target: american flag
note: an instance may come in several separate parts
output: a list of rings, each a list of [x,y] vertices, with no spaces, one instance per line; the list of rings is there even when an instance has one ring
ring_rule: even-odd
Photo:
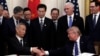
[[[79,5],[78,4],[78,0],[68,0],[65,2],[70,2],[74,4],[74,13],[75,15],[79,15],[80,17]]]
[[[5,10],[9,10],[8,9],[7,5],[6,0],[0,0],[0,4],[2,5]]]

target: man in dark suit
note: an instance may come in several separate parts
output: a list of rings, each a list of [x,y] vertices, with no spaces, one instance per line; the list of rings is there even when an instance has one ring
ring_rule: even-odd
[[[52,8],[51,11],[51,17],[55,26],[56,31],[57,29],[58,21],[59,13],[59,9],[55,8]]]
[[[44,52],[45,55],[48,55],[49,53],[49,56],[77,56],[85,52],[90,53],[96,54],[95,53],[94,46],[92,40],[88,38],[90,37],[87,37],[81,36],[81,33],[78,27],[73,26],[67,30],[69,40],[71,41],[68,43],[62,48],[55,50],[44,51],[42,49],[42,52]],[[43,55],[43,53],[41,53],[39,54]]]
[[[53,20],[48,19],[50,18],[45,17],[46,9],[47,9],[46,5],[42,4],[39,4],[37,8],[38,13],[38,17],[36,18],[34,18],[36,19],[32,21],[30,26],[31,30],[31,36],[33,44],[33,46],[37,46],[45,49],[46,50],[51,49],[55,46],[53,45],[54,43],[54,36],[55,30],[54,25],[52,21]]]
[[[14,36],[16,31],[15,30],[16,25],[21,22],[24,23],[26,22],[22,19],[23,12],[23,8],[19,7],[21,6],[16,6],[13,11],[14,14],[13,17],[12,17],[8,20],[7,21],[7,22],[4,27],[5,35],[8,39],[9,38],[13,36]]]
[[[0,39],[1,37],[0,42],[0,55],[2,56],[7,53],[5,53],[6,51],[6,47],[5,43],[6,44],[5,39],[4,35],[5,37],[4,32],[4,30],[3,32],[4,28],[4,24],[5,24],[7,19],[5,17],[4,18],[2,14],[3,12],[3,7],[4,6],[0,5]]]
[[[30,9],[27,7],[25,9],[24,7],[23,13],[26,24],[27,28],[25,36],[29,37],[25,39],[29,39],[28,43],[29,41],[30,43],[30,26],[31,18],[32,14]]]
[[[95,41],[100,41],[100,17],[99,4],[97,2],[93,1],[90,3],[90,11],[92,11],[92,14],[91,14],[86,17],[85,26],[85,35],[90,36],[91,36],[91,40],[92,39]]]
[[[66,30],[72,26],[77,26],[80,30],[82,33],[83,35],[84,29],[84,25],[82,17],[79,16],[74,14],[74,6],[71,2],[67,2],[65,5],[64,10],[66,14],[66,15],[63,16],[59,18],[58,23],[58,31],[57,29],[58,34],[57,32],[58,36],[57,41],[58,47],[64,46],[65,44],[68,40],[69,39],[65,37],[67,37]]]
[[[34,55],[32,54],[37,53],[42,52],[36,47],[30,47],[28,46],[28,42],[25,40],[24,39],[26,31],[26,25],[22,23],[18,23],[20,24],[17,24],[16,29],[16,35],[13,37],[9,39],[8,44],[8,54],[12,54],[23,55],[32,55],[30,54]]]

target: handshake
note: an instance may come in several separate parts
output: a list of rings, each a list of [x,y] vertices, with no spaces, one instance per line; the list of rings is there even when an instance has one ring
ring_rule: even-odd
[[[45,56],[46,55],[44,50],[41,48],[42,49],[38,49],[38,47],[31,47],[31,54],[36,54],[36,56]]]

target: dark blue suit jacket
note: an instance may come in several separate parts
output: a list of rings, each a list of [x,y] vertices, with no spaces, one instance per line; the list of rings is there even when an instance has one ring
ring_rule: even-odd
[[[30,49],[30,48],[27,41],[23,39],[23,46],[22,46],[16,36],[13,37],[8,40],[8,54],[12,54],[25,55],[30,55],[31,54]]]
[[[6,38],[10,38],[14,36],[16,32],[15,28],[15,24],[13,18],[14,17],[10,18],[11,19],[7,20],[5,26],[4,24],[4,29],[5,33],[4,33]],[[19,22],[24,23],[26,22],[22,19],[20,19]]]
[[[4,24],[5,24],[7,19],[4,17],[3,16],[2,24],[0,26],[0,55],[3,56],[5,53],[6,55],[6,44],[5,46],[6,42],[5,34],[3,34],[7,31],[4,31]]]
[[[66,44],[67,45],[62,48],[55,50],[50,50],[49,52],[50,56],[72,56],[74,44],[74,42],[70,41],[70,42]],[[92,41],[89,37],[85,37],[83,35],[80,39],[80,47],[82,54],[84,52],[95,53],[95,51],[94,46]]]
[[[44,50],[48,50],[55,47],[54,46],[53,44],[56,42],[54,42],[55,38],[54,36],[55,32],[54,24],[53,24],[52,20],[48,19],[50,18],[45,17],[44,23],[42,31],[41,30],[39,22],[39,18],[34,19],[36,20],[31,21],[30,29],[31,27],[30,31],[31,29],[30,33],[31,31],[32,45],[32,46],[36,46],[46,49]]]
[[[57,35],[57,46],[60,47],[64,46],[68,40],[67,33],[66,32],[69,27],[68,26],[67,15],[63,15],[65,16],[60,17],[58,21]],[[79,16],[74,15],[72,26],[76,26],[80,29],[81,33],[84,33],[84,26],[83,19]]]
[[[90,36],[91,36],[91,40],[92,39],[95,41],[100,41],[100,13],[99,16],[98,20],[94,29],[93,24],[93,14],[91,14],[86,17],[85,26],[85,35]]]

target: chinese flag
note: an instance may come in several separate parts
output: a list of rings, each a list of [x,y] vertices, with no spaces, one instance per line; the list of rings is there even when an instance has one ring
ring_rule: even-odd
[[[37,7],[40,3],[40,0],[28,0],[28,6],[31,10],[32,14],[32,19],[36,18],[38,16],[37,11]]]

